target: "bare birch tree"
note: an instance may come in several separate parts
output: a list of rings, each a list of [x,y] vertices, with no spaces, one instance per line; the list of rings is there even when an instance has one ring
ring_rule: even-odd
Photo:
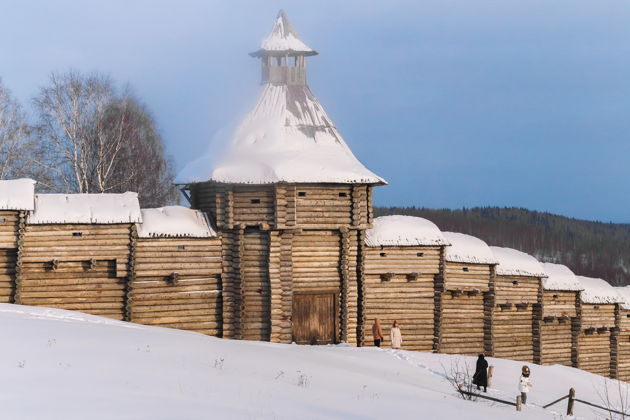
[[[177,201],[179,194],[173,183],[174,176],[170,159],[166,156],[162,138],[157,129],[155,121],[144,104],[131,94],[127,94],[122,98],[110,104],[105,122],[105,137],[118,138],[122,139],[120,149],[116,151],[116,159],[104,159],[103,162],[112,162],[98,171],[101,175],[97,177],[103,188],[113,188],[119,190],[128,190],[140,192],[140,202],[145,207],[154,207]],[[113,130],[112,134],[107,134],[107,130]]]
[[[138,192],[143,206],[154,206],[168,204],[177,200],[177,193],[172,184],[173,176],[169,161],[165,155],[162,138],[157,131],[155,122],[146,109],[128,90],[119,93],[110,78],[97,73],[85,75],[72,70],[65,73],[51,75],[50,84],[42,89],[33,102],[39,118],[35,131],[39,141],[37,164],[47,172],[50,182],[45,186],[47,191],[89,193],[122,192],[129,190]]]
[[[32,150],[32,145],[29,138],[29,132],[25,114],[21,106],[12,96],[8,89],[5,88],[0,79],[0,179],[14,178],[22,176],[28,176],[29,155]]]

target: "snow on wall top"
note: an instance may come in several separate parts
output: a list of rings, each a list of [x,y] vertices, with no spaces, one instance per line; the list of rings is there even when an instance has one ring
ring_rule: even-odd
[[[499,264],[497,267],[497,275],[516,276],[546,277],[546,273],[541,263],[535,258],[528,254],[512,248],[496,247],[492,246],[491,249],[495,257]]]
[[[584,289],[580,294],[582,303],[592,304],[623,303],[623,300],[620,294],[618,294],[614,287],[604,280],[599,278],[593,278],[580,276],[576,276],[581,285]]]
[[[267,52],[289,54],[294,53],[298,53],[302,55],[317,55],[316,51],[309,47],[302,41],[294,28],[289,21],[284,11],[280,10],[271,32],[262,42],[259,50],[250,55],[259,56]]]
[[[446,261],[453,262],[469,263],[488,264],[497,264],[496,259],[489,246],[482,240],[473,236],[454,232],[443,232],[444,237],[452,246],[446,247],[445,257]]]
[[[142,223],[137,223],[138,231],[138,237],[143,238],[172,237],[188,237],[201,238],[216,237],[216,234],[209,225],[208,219],[201,211],[188,208],[181,206],[168,206],[160,208],[141,209],[142,219]]]
[[[621,298],[623,302],[621,304],[621,308],[625,310],[630,310],[630,286],[627,286],[623,287],[615,287],[615,289]]]
[[[584,289],[574,273],[565,265],[550,263],[543,263],[543,267],[548,277],[543,279],[543,286],[544,290],[573,291],[579,291]]]
[[[37,182],[31,179],[23,178],[22,179],[6,180],[0,180],[0,210],[34,210],[34,187]]]
[[[384,180],[364,167],[353,154],[322,107],[307,86],[281,85],[266,84],[256,106],[239,127],[222,157],[213,165],[214,157],[209,155],[191,163],[178,175],[176,183],[184,184],[211,180],[226,183],[263,184],[283,182],[296,183],[351,183],[384,184]]]
[[[120,194],[35,194],[35,210],[28,217],[27,224],[102,224],[131,223],[139,223],[142,219],[137,194],[132,191]]]
[[[393,215],[389,216],[382,216],[374,219],[373,227],[366,231],[366,244],[371,247],[382,246],[426,246],[447,245],[449,244],[440,230],[434,223],[426,219],[418,217],[399,215]]]

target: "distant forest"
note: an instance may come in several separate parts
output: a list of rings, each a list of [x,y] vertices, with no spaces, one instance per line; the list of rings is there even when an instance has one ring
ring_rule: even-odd
[[[541,261],[565,264],[579,275],[603,278],[615,286],[630,285],[630,224],[619,224],[595,222],[574,219],[561,216],[518,208],[481,207],[457,210],[417,208],[413,207],[376,207],[374,214],[378,216],[396,214],[418,216],[433,221],[443,231],[452,231],[470,234],[484,240],[490,245],[514,248],[531,254]]]

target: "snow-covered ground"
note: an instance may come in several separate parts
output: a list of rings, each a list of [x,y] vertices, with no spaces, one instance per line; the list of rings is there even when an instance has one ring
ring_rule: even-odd
[[[188,332],[135,325],[69,311],[0,304],[0,358],[2,377],[0,384],[0,418],[23,419],[196,419],[222,418],[265,419],[269,418],[418,419],[501,419],[510,418],[531,419],[560,418],[566,407],[566,401],[545,411],[539,406],[567,393],[571,386],[575,387],[579,398],[599,403],[604,378],[574,369],[558,366],[543,367],[530,364],[534,386],[527,406],[518,414],[514,408],[487,402],[462,401],[444,378],[444,366],[448,371],[454,360],[474,362],[474,358],[345,346],[327,346],[317,347],[223,340]],[[489,358],[490,364],[495,366],[494,383],[489,395],[514,400],[521,362]],[[598,413],[579,403],[576,408],[577,418],[598,418]]]

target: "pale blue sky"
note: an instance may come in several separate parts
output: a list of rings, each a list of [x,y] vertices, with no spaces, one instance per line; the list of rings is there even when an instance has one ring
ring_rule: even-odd
[[[283,7],[305,42],[321,54],[308,60],[310,85],[359,159],[391,184],[377,189],[376,204],[458,208],[482,205],[517,206],[593,220],[630,222],[630,1],[559,0],[361,1],[197,1],[193,0],[23,1],[0,0],[0,77],[26,106],[51,71],[73,68],[106,72],[122,84],[128,82],[154,113],[178,168],[223,139],[253,104],[258,90],[259,66],[249,55],[269,31],[278,10]]]

